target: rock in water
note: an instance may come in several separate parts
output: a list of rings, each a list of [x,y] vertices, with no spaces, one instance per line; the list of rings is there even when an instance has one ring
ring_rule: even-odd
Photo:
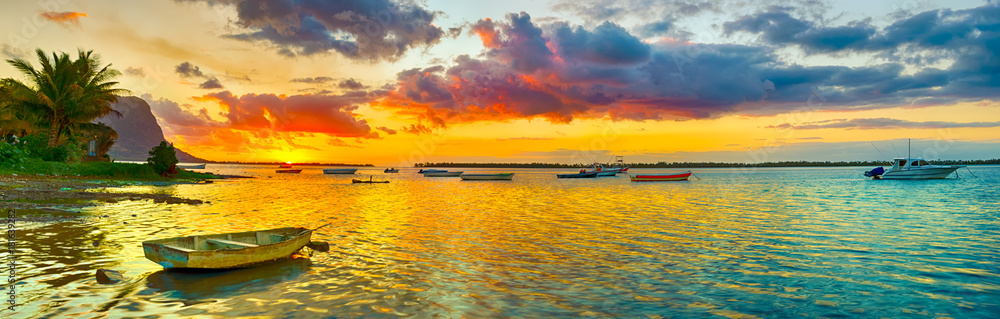
[[[323,242],[311,242],[306,246],[314,250],[322,252],[329,252],[330,248],[329,243]]]
[[[119,282],[124,279],[122,275],[118,272],[113,270],[105,269],[98,269],[96,273],[96,278],[99,284],[114,284]]]

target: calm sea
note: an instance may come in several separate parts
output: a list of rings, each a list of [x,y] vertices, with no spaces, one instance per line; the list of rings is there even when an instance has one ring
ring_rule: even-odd
[[[732,169],[694,169],[696,177],[687,182],[631,183],[626,176],[591,179],[556,179],[554,175],[575,170],[527,169],[463,169],[468,172],[515,172],[514,181],[462,181],[457,178],[424,178],[411,168],[384,175],[381,168],[362,168],[356,176],[323,175],[320,168],[306,167],[302,174],[276,174],[271,166],[209,165],[207,172],[256,176],[204,185],[135,186],[105,191],[162,193],[207,201],[202,205],[159,204],[148,201],[125,201],[84,209],[79,215],[104,217],[78,222],[19,224],[17,318],[176,317],[382,317],[411,316],[419,318],[576,317],[674,318],[679,317],[778,318],[819,317],[912,317],[997,318],[1000,312],[1000,166],[963,168],[958,179],[923,181],[872,181],[861,176],[868,167]],[[140,242],[148,239],[293,226],[314,227],[332,222],[312,239],[331,243],[331,251],[251,269],[211,273],[170,273],[144,258]],[[114,285],[98,285],[92,275],[98,267],[122,271],[128,281]],[[350,184],[350,178],[390,179],[390,184]],[[633,169],[637,173],[678,171]]]

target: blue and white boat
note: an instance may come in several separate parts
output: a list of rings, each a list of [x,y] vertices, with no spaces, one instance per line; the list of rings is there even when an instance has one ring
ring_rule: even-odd
[[[922,179],[941,179],[946,178],[958,169],[966,166],[954,165],[934,165],[927,162],[921,158],[894,158],[892,167],[887,170],[881,167],[865,172],[865,176],[877,179],[898,180],[903,179],[907,180]]]

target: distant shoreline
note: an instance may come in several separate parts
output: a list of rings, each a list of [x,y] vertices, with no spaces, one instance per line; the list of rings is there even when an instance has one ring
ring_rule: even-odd
[[[242,162],[220,161],[205,161],[183,162],[183,161],[179,163],[190,164],[230,164],[253,165],[282,165],[287,163],[285,162]],[[335,163],[317,163],[291,163],[296,166],[332,166],[355,167],[376,167],[372,164],[357,164]],[[117,161],[126,162],[145,163],[145,161],[127,160],[116,160]]]
[[[626,166],[633,168],[730,168],[753,167],[837,167],[860,166],[891,166],[890,161],[868,161],[832,162],[786,161],[788,162],[735,163],[696,162],[652,163],[625,163]],[[454,163],[444,162],[442,163],[420,163],[414,164],[414,168],[450,167],[455,168],[587,168],[593,165],[577,164],[543,163]],[[1000,159],[991,159],[989,160],[947,161],[935,161],[931,164],[942,165],[1000,165]]]

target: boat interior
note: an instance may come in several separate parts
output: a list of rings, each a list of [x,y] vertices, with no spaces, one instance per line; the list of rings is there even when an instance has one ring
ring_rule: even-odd
[[[182,251],[187,252],[201,250],[236,249],[249,248],[278,243],[298,237],[300,233],[309,229],[289,227],[285,228],[261,231],[254,231],[220,234],[188,236],[189,237],[174,238],[150,241],[149,243],[159,244]]]

